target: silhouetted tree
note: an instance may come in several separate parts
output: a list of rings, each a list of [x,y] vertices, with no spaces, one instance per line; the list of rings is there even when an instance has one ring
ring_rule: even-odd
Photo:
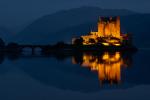
[[[19,45],[16,43],[9,43],[7,46],[7,48],[18,48]]]
[[[67,46],[67,44],[66,44],[62,41],[59,42],[55,45],[53,46],[56,48],[63,48]]]
[[[64,46],[66,44],[62,41],[59,42],[55,45],[60,46]]]
[[[75,45],[82,45],[83,43],[83,38],[78,38],[80,39],[76,39],[74,42]]]
[[[18,47],[20,46],[16,43],[9,43],[6,48],[7,48],[7,51],[10,52],[15,52],[16,53],[21,52],[21,48]]]
[[[0,38],[0,49],[4,49],[5,45],[4,41]]]
[[[42,48],[42,54],[48,56],[50,55],[52,48],[52,46],[50,45],[48,45]]]

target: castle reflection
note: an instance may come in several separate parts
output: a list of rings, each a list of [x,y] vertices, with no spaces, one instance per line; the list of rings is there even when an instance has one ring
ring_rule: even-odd
[[[92,72],[94,71],[95,73],[95,70],[98,74],[98,78],[101,84],[108,82],[108,83],[113,84],[117,84],[121,82],[121,73],[123,68],[128,68],[126,67],[131,66],[132,62],[132,60],[131,56],[127,56],[127,54],[123,55],[122,53],[118,52],[111,53],[107,52],[102,53],[104,54],[97,55],[90,53],[83,53],[83,55],[79,57],[75,57],[75,55],[72,59],[72,63],[75,64],[79,64],[83,67],[89,68]]]
[[[98,76],[98,80],[99,80],[101,84],[107,83],[112,84],[118,84],[122,82],[123,80],[122,76],[124,76],[124,68],[125,70],[130,66],[132,66],[132,57],[133,53],[126,52],[101,52],[103,53],[95,52],[74,52],[68,53],[61,52],[54,54],[54,53],[48,56],[48,57],[53,57],[60,61],[63,61],[68,58],[72,57],[72,63],[74,64],[78,64],[82,67],[88,68],[89,69],[93,72],[96,72]],[[32,56],[28,55],[20,54],[8,54],[0,53],[0,64],[2,64],[6,58],[10,60],[16,60],[22,58],[28,59],[27,58],[47,57],[47,56],[37,55]]]

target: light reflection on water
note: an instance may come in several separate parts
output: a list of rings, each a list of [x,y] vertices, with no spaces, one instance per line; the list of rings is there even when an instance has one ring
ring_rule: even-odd
[[[1,91],[0,98],[2,100],[35,100],[33,99],[40,100],[49,100],[54,98],[58,98],[58,100],[66,98],[69,100],[74,99],[79,99],[77,98],[93,100],[91,99],[104,99],[108,97],[108,99],[114,99],[115,96],[118,99],[128,99],[128,98],[132,100],[133,98],[137,99],[137,95],[141,100],[149,96],[149,86],[143,87],[139,85],[150,85],[150,72],[149,74],[150,68],[149,63],[150,51],[139,51],[133,56],[132,54],[116,52],[110,53],[111,52],[97,53],[91,53],[91,52],[71,54],[61,54],[53,55],[49,57],[40,57],[39,55],[35,56],[29,56],[29,54],[26,56],[22,55],[14,56],[16,55],[8,56],[0,55],[0,89],[0,93]],[[102,84],[101,88],[99,84],[99,79]],[[86,93],[87,97],[84,97]],[[104,85],[109,84],[106,86]],[[124,85],[125,82],[125,87]],[[68,98],[69,95],[69,99]]]
[[[101,55],[92,55],[92,53],[84,53],[82,57],[80,58],[82,59],[81,62],[77,62],[75,57],[72,57],[72,63],[75,64],[79,64],[83,67],[88,68],[93,72],[97,72],[99,81],[100,81],[100,84],[104,84],[102,83],[107,82],[111,84],[116,83],[114,84],[119,84],[121,81],[121,74],[122,68],[126,68],[131,65],[131,61],[130,61],[127,56],[127,58],[123,58],[120,52],[108,53],[110,52],[105,52]]]
[[[149,73],[150,68],[149,65],[149,59],[148,59],[150,55],[149,51],[140,51],[134,54],[130,53],[116,52],[97,52],[99,53],[93,52],[88,52],[66,53],[61,53],[53,54],[47,57],[39,56],[39,54],[36,56],[30,56],[29,54],[25,55],[11,55],[7,56],[1,55],[0,62],[1,62],[0,66],[0,71],[1,77],[3,77],[2,75],[6,73],[11,76],[10,70],[16,68],[22,71],[33,79],[45,86],[50,86],[55,87],[61,89],[84,92],[92,92],[99,91],[105,89],[110,89],[127,88],[143,84],[150,84]],[[13,80],[7,84],[11,84],[15,78],[11,79],[11,78],[7,80]],[[18,83],[21,81],[17,79]],[[16,85],[17,89],[18,85]]]

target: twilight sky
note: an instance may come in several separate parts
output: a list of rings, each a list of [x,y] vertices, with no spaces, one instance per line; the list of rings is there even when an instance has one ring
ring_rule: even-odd
[[[24,25],[30,23],[33,19],[37,19],[37,18],[47,14],[53,13],[53,12],[61,10],[66,9],[74,8],[84,6],[97,6],[102,8],[119,9],[129,9],[134,11],[146,13],[150,13],[150,0],[0,0],[0,26],[4,26],[12,28],[13,27],[20,27],[20,25]]]

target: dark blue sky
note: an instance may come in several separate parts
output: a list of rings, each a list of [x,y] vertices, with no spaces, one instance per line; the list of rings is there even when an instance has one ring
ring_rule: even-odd
[[[97,6],[104,8],[108,8],[129,9],[136,11],[143,12],[150,12],[150,0],[0,0],[0,4],[1,10],[0,8],[1,13],[3,11],[21,11],[21,10],[27,12],[30,10],[31,11],[36,11],[40,10],[41,11],[49,9],[51,9],[51,11],[59,10],[64,8],[68,8],[82,6],[82,5]]]
[[[77,8],[75,7],[86,6],[97,6],[102,8],[121,9],[127,9],[139,12],[150,13],[150,0],[0,0],[0,26],[5,26],[9,28],[15,27],[20,27],[21,25],[25,25],[31,22],[32,20],[42,16],[48,14],[64,9]]]

